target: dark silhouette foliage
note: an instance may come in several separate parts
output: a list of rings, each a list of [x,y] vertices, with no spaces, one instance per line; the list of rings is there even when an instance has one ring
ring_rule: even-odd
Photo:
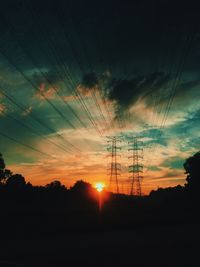
[[[48,190],[55,191],[61,191],[66,190],[66,187],[63,185],[62,185],[60,181],[56,180],[54,181],[53,181],[45,186]]]
[[[178,185],[174,187],[160,188],[156,189],[158,190],[152,190],[149,195],[151,197],[156,198],[161,200],[169,198],[168,199],[172,198],[170,199],[173,199],[175,197],[176,197],[182,194],[183,192],[184,194],[184,188],[180,185]]]
[[[4,176],[6,182],[12,175],[13,174],[10,170],[6,169],[4,171]]]
[[[4,174],[5,168],[5,164],[2,154],[0,154],[0,183],[2,183],[4,181],[5,177],[5,172]]]
[[[186,160],[184,164],[185,172],[187,175],[186,181],[187,181],[186,187],[190,192],[194,192],[195,193],[199,191],[200,183],[200,151],[198,152]]]
[[[26,186],[26,182],[24,177],[20,174],[16,174],[12,175],[7,179],[6,184],[8,187],[16,189],[21,189],[25,187]]]
[[[6,185],[8,187],[17,189],[22,188],[26,185],[26,182],[24,177],[20,174],[13,174],[10,170],[6,169],[6,165],[4,160],[2,154],[0,154],[0,184],[2,185]]]
[[[3,158],[2,154],[0,154],[0,184],[6,184],[8,179],[12,176],[12,172],[10,170],[6,169],[6,165]]]
[[[0,187],[0,198],[2,210],[2,218],[6,218],[2,221],[1,229],[9,229],[9,231],[5,232],[5,236],[10,235],[10,238],[14,236],[30,235],[34,236],[62,236],[70,232],[85,231],[95,231],[105,229],[111,231],[115,228],[130,227],[136,227],[167,224],[183,222],[196,222],[197,218],[196,214],[199,209],[198,202],[187,196],[186,188],[179,185],[175,187],[161,188],[152,191],[149,196],[136,197],[120,194],[109,193],[105,191],[101,192],[102,207],[99,210],[99,193],[94,189],[90,183],[82,180],[77,181],[69,190],[60,181],[56,180],[51,182],[45,186],[32,186],[29,182],[26,183],[25,178],[20,174],[12,174],[12,172],[6,169],[5,163],[1,154],[1,160],[0,164],[3,180]],[[198,164],[195,159],[199,157],[199,153],[194,160],[186,160],[188,165],[185,165],[189,176],[188,180],[190,185],[194,175],[192,171],[193,169],[197,170]]]
[[[2,154],[0,154],[0,170],[4,170],[5,168],[5,164]]]
[[[91,184],[82,180],[80,180],[76,181],[72,188],[71,189],[73,192],[78,193],[82,195],[83,195],[87,194],[91,189],[92,191],[92,187]]]

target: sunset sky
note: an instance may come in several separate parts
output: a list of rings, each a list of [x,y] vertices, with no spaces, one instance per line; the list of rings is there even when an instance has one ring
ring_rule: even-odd
[[[121,136],[121,149],[119,161],[122,165],[122,172],[119,178],[120,192],[129,193],[128,172],[128,143],[135,136],[143,140],[144,168],[142,190],[144,194],[159,187],[173,186],[186,183],[183,165],[185,159],[199,150],[200,140],[200,40],[198,20],[198,10],[194,7],[173,5],[168,1],[49,1],[15,1],[1,1],[0,33],[0,150],[9,169],[16,173],[20,173],[34,185],[44,185],[56,179],[69,187],[77,180],[82,179],[92,183],[100,181],[109,184],[107,169],[110,160],[107,149],[107,136]]]

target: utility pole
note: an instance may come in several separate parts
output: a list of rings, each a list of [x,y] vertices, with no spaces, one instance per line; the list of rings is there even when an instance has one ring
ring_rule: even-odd
[[[142,149],[143,142],[138,140],[137,136],[136,138],[135,136],[132,142],[129,142],[129,145],[132,147],[127,150],[131,152],[131,156],[127,157],[131,160],[131,165],[129,165],[129,169],[130,177],[129,176],[130,182],[130,195],[135,196],[141,196],[142,194],[141,182],[143,178],[142,174],[143,172],[143,165],[142,165],[140,160],[143,159],[143,147]]]
[[[120,175],[121,169],[121,165],[118,161],[118,151],[122,148],[116,145],[121,142],[121,141],[120,137],[114,136],[109,136],[111,137],[107,137],[108,147],[109,155],[111,158],[110,166],[108,170],[109,170],[109,190],[111,190],[111,188],[116,188],[116,192],[119,193],[119,187],[118,176]]]

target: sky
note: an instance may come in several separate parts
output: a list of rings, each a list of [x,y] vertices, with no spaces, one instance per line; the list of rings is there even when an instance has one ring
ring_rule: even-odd
[[[199,9],[193,5],[172,1],[66,1],[62,0],[50,1],[11,0],[1,2],[0,29],[0,150],[9,169],[16,173],[20,173],[34,185],[44,185],[54,180],[59,180],[69,188],[75,181],[82,179],[91,183],[102,181],[109,188],[109,162],[108,137],[117,136],[121,138],[118,161],[121,165],[121,174],[118,178],[120,193],[130,193],[130,182],[128,170],[131,144],[135,136],[142,142],[143,154],[143,169],[142,192],[147,195],[152,189],[179,185],[184,185],[185,179],[183,164],[185,160],[199,150],[200,124],[200,74],[200,40],[198,16]],[[114,182],[110,190],[116,191]]]

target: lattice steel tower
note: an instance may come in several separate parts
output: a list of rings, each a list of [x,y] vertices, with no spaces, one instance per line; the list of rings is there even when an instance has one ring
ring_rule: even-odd
[[[110,152],[109,156],[111,157],[111,160],[109,168],[109,191],[111,188],[116,188],[116,192],[119,193],[119,187],[118,176],[120,175],[121,169],[121,165],[118,161],[118,151],[122,148],[116,145],[121,142],[121,141],[120,137],[114,136],[110,136],[112,137],[107,137],[108,147],[108,151]],[[114,186],[111,185],[115,184],[114,185]]]
[[[142,173],[143,175],[143,166],[141,163],[141,159],[143,159],[143,147],[142,149],[143,142],[138,140],[137,136],[136,138],[135,136],[132,142],[129,142],[129,146],[131,146],[132,147],[127,150],[131,152],[131,156],[129,156],[129,158],[131,161],[131,165],[129,165],[129,169],[130,177],[129,176],[130,182],[130,195],[139,196],[143,195],[142,194],[141,182],[143,178]]]

